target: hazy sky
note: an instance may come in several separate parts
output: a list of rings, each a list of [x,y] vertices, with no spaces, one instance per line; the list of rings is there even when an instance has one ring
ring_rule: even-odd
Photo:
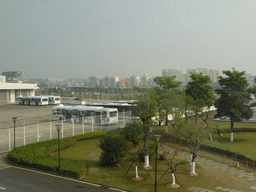
[[[233,67],[240,71],[244,70],[248,73],[256,74],[255,45],[256,17],[256,0],[144,0],[26,0],[0,0],[0,73],[4,71],[21,71],[24,78],[44,78],[48,77],[71,78],[87,78],[92,75],[104,76],[109,74],[114,76],[125,77],[135,74],[141,75],[146,74],[153,76],[161,75],[162,69],[182,69],[185,73],[187,69],[200,68],[207,68],[219,70],[229,70]]]

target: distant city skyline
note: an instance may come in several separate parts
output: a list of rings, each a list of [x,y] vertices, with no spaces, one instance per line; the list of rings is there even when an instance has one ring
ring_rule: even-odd
[[[252,0],[243,1],[237,0],[228,1],[220,0],[213,1],[209,0],[200,0],[196,1],[184,0],[179,1],[173,0],[149,1],[113,1],[109,0],[103,1],[84,0],[70,1],[56,1],[32,0],[22,1],[14,0],[12,1],[1,1],[0,12],[0,72],[13,71],[21,71],[24,78],[63,78],[67,79],[74,78],[88,78],[92,75],[104,76],[109,75],[122,77],[129,77],[136,73],[139,77],[145,74],[152,76],[161,76],[162,69],[180,69],[185,73],[187,69],[208,68],[215,70],[231,70],[233,66],[240,71],[244,70],[248,73],[256,74],[255,65],[256,48],[255,39],[256,24],[254,20],[256,16],[256,2]]]

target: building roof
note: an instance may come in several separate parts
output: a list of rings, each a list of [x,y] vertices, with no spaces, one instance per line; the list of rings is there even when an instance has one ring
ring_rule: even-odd
[[[0,81],[0,90],[15,90],[19,89],[17,90],[22,89],[38,89],[40,88],[36,85],[38,84],[32,84],[16,83],[1,83]]]

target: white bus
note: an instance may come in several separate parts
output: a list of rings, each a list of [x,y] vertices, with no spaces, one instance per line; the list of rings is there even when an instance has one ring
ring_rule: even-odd
[[[59,120],[61,117],[63,120],[70,119],[76,119],[76,123],[77,121],[78,123],[80,118],[81,120],[84,116],[84,122],[87,123],[98,123],[104,125],[112,124],[118,122],[118,110],[115,108],[94,107],[88,106],[65,106],[61,104],[52,108],[52,119],[55,120]]]
[[[60,104],[61,103],[61,99],[60,96],[47,96],[49,101],[49,104]]]
[[[46,105],[50,104],[48,102],[48,97],[42,96],[19,96],[17,97],[16,98],[15,104],[16,102],[16,104],[25,105]]]

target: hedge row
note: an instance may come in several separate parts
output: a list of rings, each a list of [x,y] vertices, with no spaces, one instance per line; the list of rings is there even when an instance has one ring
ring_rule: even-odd
[[[58,156],[51,156],[51,154],[58,151],[58,139],[53,139],[45,141],[36,143],[28,144],[24,146],[18,147],[14,150],[10,151],[7,156],[10,161],[17,164],[35,168],[47,171],[57,171],[58,165]],[[70,176],[75,177],[80,177],[83,175],[86,165],[85,161],[79,160],[75,160],[60,158],[60,162],[61,166],[59,173]],[[72,137],[68,137],[60,139],[60,149],[65,149],[70,147],[78,141],[92,139],[101,137],[107,133],[103,129],[98,131],[77,135]]]

